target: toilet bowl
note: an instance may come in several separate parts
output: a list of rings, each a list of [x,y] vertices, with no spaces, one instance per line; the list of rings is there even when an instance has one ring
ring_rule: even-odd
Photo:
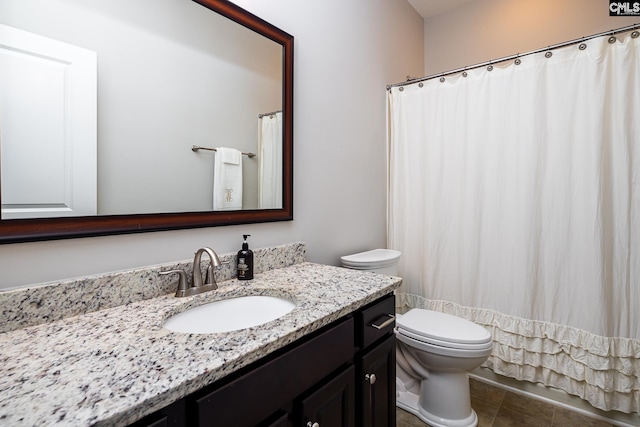
[[[492,340],[489,332],[477,324],[455,316],[430,310],[414,309],[396,318],[397,359],[396,370],[396,393],[398,406],[414,414],[430,425],[436,427],[468,427],[477,425],[478,419],[470,404],[468,372],[481,365],[490,356],[492,349]]]
[[[481,365],[490,356],[492,349],[492,336],[487,330],[472,322],[455,316],[430,310],[413,308],[403,315],[396,315],[396,405],[412,413],[433,427],[472,427],[477,425],[478,419],[470,404],[470,397],[468,372]],[[347,256],[341,258],[344,267],[393,275],[397,275],[397,263],[401,254],[397,251],[385,249],[375,250]]]

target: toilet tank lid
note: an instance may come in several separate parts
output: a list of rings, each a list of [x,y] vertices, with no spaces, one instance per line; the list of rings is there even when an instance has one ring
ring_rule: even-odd
[[[485,343],[491,341],[491,335],[489,331],[477,324],[468,320],[448,314],[431,310],[419,309],[413,309],[403,315],[397,317],[396,322],[398,328],[403,329],[428,338],[432,338],[446,342],[472,344],[476,344]]]
[[[390,249],[377,249],[341,257],[342,265],[354,266],[363,265],[370,266],[374,265],[381,266],[387,266],[393,264],[400,258],[401,254],[399,251]]]

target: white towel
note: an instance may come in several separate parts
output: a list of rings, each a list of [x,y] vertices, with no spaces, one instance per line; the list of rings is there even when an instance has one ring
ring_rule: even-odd
[[[242,209],[242,156],[241,152],[233,148],[217,147],[215,156],[214,171],[213,194],[213,210],[238,210]]]

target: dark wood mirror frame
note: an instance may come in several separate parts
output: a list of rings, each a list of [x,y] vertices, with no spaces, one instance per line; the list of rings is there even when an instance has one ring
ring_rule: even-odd
[[[249,12],[226,0],[192,0],[266,37],[283,46],[283,205],[283,209],[170,213],[57,218],[0,220],[0,244],[121,234],[254,223],[293,220],[293,51],[294,37]]]

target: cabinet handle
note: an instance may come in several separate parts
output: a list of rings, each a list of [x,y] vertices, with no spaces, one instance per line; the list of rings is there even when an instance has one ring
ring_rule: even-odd
[[[388,318],[382,323],[380,324],[376,324],[375,322],[371,324],[372,327],[379,330],[382,329],[391,324],[395,321],[395,316],[390,314],[387,314]]]
[[[317,422],[312,423],[310,420],[308,423],[307,421],[306,427],[320,427],[319,423]]]
[[[365,378],[365,381],[368,381],[371,385],[375,384],[376,380],[377,379],[375,374],[366,374],[364,378]]]

